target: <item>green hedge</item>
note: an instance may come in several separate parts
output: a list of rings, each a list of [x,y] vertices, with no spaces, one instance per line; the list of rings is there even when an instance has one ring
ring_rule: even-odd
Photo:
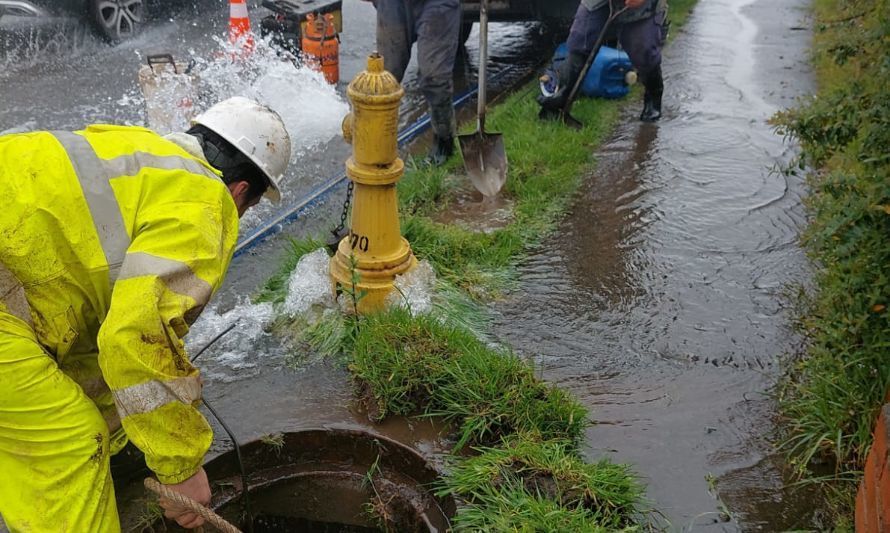
[[[815,290],[804,298],[801,322],[808,341],[808,353],[793,368],[785,387],[782,405],[789,422],[790,435],[785,444],[800,474],[806,477],[813,460],[829,460],[836,466],[837,479],[856,480],[870,445],[874,421],[890,385],[890,221],[890,22],[888,1],[816,0],[815,58],[819,93],[776,117],[779,130],[801,141],[802,155],[798,171],[808,171],[811,190],[807,203],[811,221],[803,239],[816,268]],[[856,486],[850,482],[845,490],[849,494]]]

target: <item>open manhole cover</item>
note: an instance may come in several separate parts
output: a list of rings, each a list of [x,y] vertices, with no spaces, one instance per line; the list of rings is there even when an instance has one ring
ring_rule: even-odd
[[[246,444],[240,449],[248,479],[254,533],[289,532],[365,532],[388,531],[411,532],[446,532],[449,528],[449,518],[455,511],[454,500],[434,497],[434,485],[440,475],[418,452],[389,438],[353,429],[314,429],[278,435]],[[228,521],[248,532],[241,495],[241,479],[235,452],[228,452],[205,465],[214,493],[213,508]],[[179,530],[168,522],[155,524],[154,531]]]

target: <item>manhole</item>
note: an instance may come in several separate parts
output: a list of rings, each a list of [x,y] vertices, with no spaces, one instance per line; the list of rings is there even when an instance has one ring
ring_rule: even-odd
[[[387,531],[412,532],[443,532],[449,529],[449,518],[456,511],[453,500],[434,497],[434,486],[439,474],[418,452],[389,438],[354,429],[314,429],[290,433],[248,443],[241,450],[244,466],[249,478],[249,495],[255,533],[287,532],[328,532],[349,533]],[[234,452],[228,452],[205,465],[214,493],[213,507],[221,516],[247,531],[241,500],[241,480]]]

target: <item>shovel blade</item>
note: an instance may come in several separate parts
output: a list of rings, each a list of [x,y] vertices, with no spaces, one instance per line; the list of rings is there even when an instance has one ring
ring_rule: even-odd
[[[562,116],[563,121],[565,125],[575,130],[579,130],[583,129],[583,123],[573,117],[568,113],[564,112]]]
[[[507,174],[507,159],[502,135],[498,133],[486,133],[481,130],[473,134],[459,136],[458,139],[463,157],[467,174],[475,188],[486,197],[496,196],[505,183]]]
[[[578,130],[583,129],[583,123],[571,116],[571,114],[562,109],[557,110],[545,108],[542,107],[538,115],[539,119],[545,121],[554,121],[561,120],[563,123],[571,128]]]

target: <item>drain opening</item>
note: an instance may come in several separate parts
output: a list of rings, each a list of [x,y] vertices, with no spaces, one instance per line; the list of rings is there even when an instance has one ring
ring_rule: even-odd
[[[385,437],[354,429],[322,429],[283,434],[271,444],[267,441],[255,441],[242,446],[242,456],[249,479],[254,533],[314,532],[359,533],[390,531],[427,533],[448,531],[455,508],[453,499],[436,497],[432,491],[439,474],[417,451]],[[247,531],[240,503],[241,485],[234,454],[229,452],[204,465],[215,493],[213,507],[223,517]]]

